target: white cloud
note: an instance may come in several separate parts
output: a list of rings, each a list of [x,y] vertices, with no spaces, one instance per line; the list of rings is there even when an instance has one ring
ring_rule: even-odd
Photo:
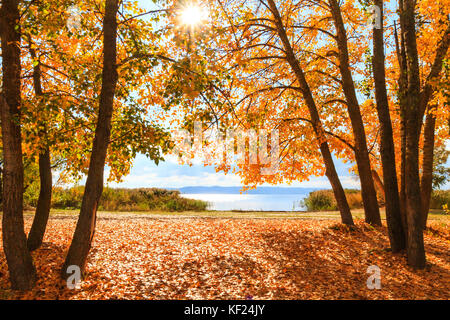
[[[240,186],[240,179],[236,175],[230,174],[226,175],[222,173],[215,173],[203,172],[197,175],[175,174],[167,176],[160,176],[156,173],[131,174],[124,178],[124,181],[120,183],[110,183],[109,186],[114,187],[127,187],[131,188],[144,187],[152,187],[169,188],[167,187],[177,188],[187,186]]]

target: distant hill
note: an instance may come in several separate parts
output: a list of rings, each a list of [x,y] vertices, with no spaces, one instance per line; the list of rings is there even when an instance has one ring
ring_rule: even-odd
[[[242,188],[238,186],[232,187],[210,186],[186,186],[188,187],[177,188],[183,194],[239,194]],[[311,188],[289,187],[258,187],[258,188],[244,192],[247,194],[300,194],[309,194],[307,193],[320,189],[318,188]]]

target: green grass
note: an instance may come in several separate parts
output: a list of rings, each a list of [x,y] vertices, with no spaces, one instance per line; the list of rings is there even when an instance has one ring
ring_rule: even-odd
[[[201,218],[278,218],[311,219],[340,219],[339,211],[331,211],[309,212],[305,211],[299,212],[253,211],[182,211],[178,212],[160,211],[123,211],[119,212],[113,211],[98,211],[98,217],[121,218],[147,217],[150,218],[180,218],[184,217]],[[56,217],[62,217],[66,216],[75,218],[79,214],[79,210],[51,209],[51,216]],[[450,216],[446,214],[441,210],[431,209],[429,216],[429,220],[450,220]],[[364,214],[363,209],[354,209],[352,212],[353,217],[357,219],[364,219]],[[24,214],[29,217],[35,213],[32,211],[25,211]],[[384,208],[380,208],[382,219],[385,219],[385,215]]]

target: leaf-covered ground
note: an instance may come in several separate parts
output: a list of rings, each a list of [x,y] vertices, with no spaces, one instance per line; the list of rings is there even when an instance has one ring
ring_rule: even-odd
[[[405,255],[389,253],[386,228],[372,228],[359,220],[354,231],[337,224],[335,220],[291,219],[246,219],[174,218],[158,219],[142,217],[133,218],[117,216],[98,218],[97,230],[87,267],[87,274],[79,290],[69,290],[59,278],[59,272],[76,223],[75,217],[54,217],[50,220],[43,247],[32,254],[38,271],[38,283],[33,291],[26,293],[13,292],[9,290],[8,274],[4,253],[0,250],[0,298],[43,299],[263,299],[450,299],[450,226],[448,222],[435,221],[425,235],[428,265],[425,271],[414,271],[405,265]],[[367,268],[376,264],[381,270],[381,290],[368,290],[366,283],[368,277]],[[27,231],[31,223],[31,217],[27,217],[25,222]]]

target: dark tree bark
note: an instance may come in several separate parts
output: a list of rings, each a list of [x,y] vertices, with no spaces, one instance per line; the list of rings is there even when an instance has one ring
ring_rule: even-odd
[[[114,98],[118,76],[116,62],[117,13],[118,9],[118,0],[106,0],[105,13],[103,24],[103,60],[102,83],[99,105],[99,112],[91,156],[87,179],[79,217],[73,239],[61,272],[61,277],[68,278],[67,268],[72,265],[78,266],[83,274],[94,234],[95,230],[97,208],[103,189],[103,181],[105,161],[110,137]]]
[[[432,190],[433,168],[434,149],[435,133],[435,124],[436,120],[434,115],[431,111],[426,118],[424,130],[424,138],[423,157],[422,166],[421,189],[422,211],[422,224],[423,228],[426,228],[427,219],[430,206],[430,201]]]
[[[1,159],[0,162],[0,210],[2,210],[3,194],[3,159]],[[0,103],[0,108],[2,103],[3,104],[3,98],[1,94],[0,95]],[[1,119],[0,121],[0,128],[1,126]]]
[[[52,180],[50,156],[48,148],[44,152],[39,155],[40,191],[33,223],[28,236],[27,242],[27,246],[30,251],[33,251],[39,248],[42,244],[50,212],[52,188]]]
[[[401,142],[400,161],[400,192],[399,196],[400,200],[400,210],[404,232],[406,237],[407,230],[406,207],[406,115],[405,117],[406,107],[407,70],[406,58],[404,42],[403,33],[400,33],[400,43],[395,22],[394,23],[394,34],[397,58],[399,65],[400,75],[398,81],[398,90],[397,95],[398,97],[399,111],[401,119],[400,128]]]
[[[385,198],[386,217],[391,248],[393,252],[398,252],[406,248],[406,242],[401,215],[400,202],[397,178],[395,152],[392,125],[390,115],[386,85],[385,68],[384,43],[383,38],[383,0],[374,0],[374,5],[380,7],[380,22],[381,28],[373,27],[373,68],[375,91],[376,105],[381,132],[380,152],[382,161]]]
[[[401,122],[400,125],[401,126],[400,131],[401,138],[400,155],[401,159],[400,170],[400,207],[402,218],[403,227],[406,235],[407,230],[406,207],[406,131],[405,106],[400,103]]]
[[[420,124],[420,78],[416,38],[415,21],[415,0],[403,0],[400,8],[400,18],[401,30],[404,37],[407,68],[408,70],[407,78],[408,84],[407,89],[405,117],[406,143],[405,172],[407,235],[407,249],[408,263],[413,267],[419,269],[424,268],[426,263],[421,215],[421,198],[419,168],[419,136],[420,132],[418,128]]]
[[[277,31],[286,52],[287,60],[293,71],[299,83],[300,87],[311,117],[311,122],[320,146],[321,153],[326,167],[326,175],[329,180],[333,190],[341,216],[342,223],[349,225],[354,225],[353,221],[348,203],[345,194],[344,190],[341,184],[336,170],[334,164],[328,144],[326,140],[325,134],[319,115],[313,96],[302,69],[295,55],[287,35],[279,12],[273,0],[268,0],[268,3],[273,15]]]
[[[342,17],[339,3],[335,0],[329,0],[330,7],[337,34],[336,39],[339,51],[338,53],[339,67],[342,79],[342,86],[344,94],[346,98],[348,113],[351,121],[355,144],[355,157],[358,169],[358,173],[360,178],[362,195],[366,222],[375,225],[381,225],[381,218],[374,184],[371,171],[371,167],[364,126],[356,94],[356,91],[350,68],[347,39],[347,35]]]
[[[29,290],[35,285],[36,277],[36,271],[26,244],[26,236],[24,231],[23,210],[23,180],[24,176],[22,154],[20,120],[21,89],[20,74],[21,70],[20,53],[20,33],[18,1],[14,0],[3,0],[0,10],[0,31],[2,51],[3,91],[3,98],[0,98],[4,166],[3,193],[3,217],[2,222],[3,246],[8,266],[12,289]]]
[[[39,127],[44,128],[40,130],[40,136],[45,142],[44,149],[39,154],[40,191],[34,218],[27,240],[27,246],[30,251],[36,250],[41,246],[45,232],[49,216],[51,204],[52,186],[52,179],[50,153],[49,146],[47,142],[47,135],[45,119],[41,119],[39,122]],[[43,92],[41,82],[41,73],[40,64],[38,63],[33,70],[33,82],[35,94],[38,98],[43,96]],[[30,53],[32,58],[36,60],[36,54],[30,43]]]

